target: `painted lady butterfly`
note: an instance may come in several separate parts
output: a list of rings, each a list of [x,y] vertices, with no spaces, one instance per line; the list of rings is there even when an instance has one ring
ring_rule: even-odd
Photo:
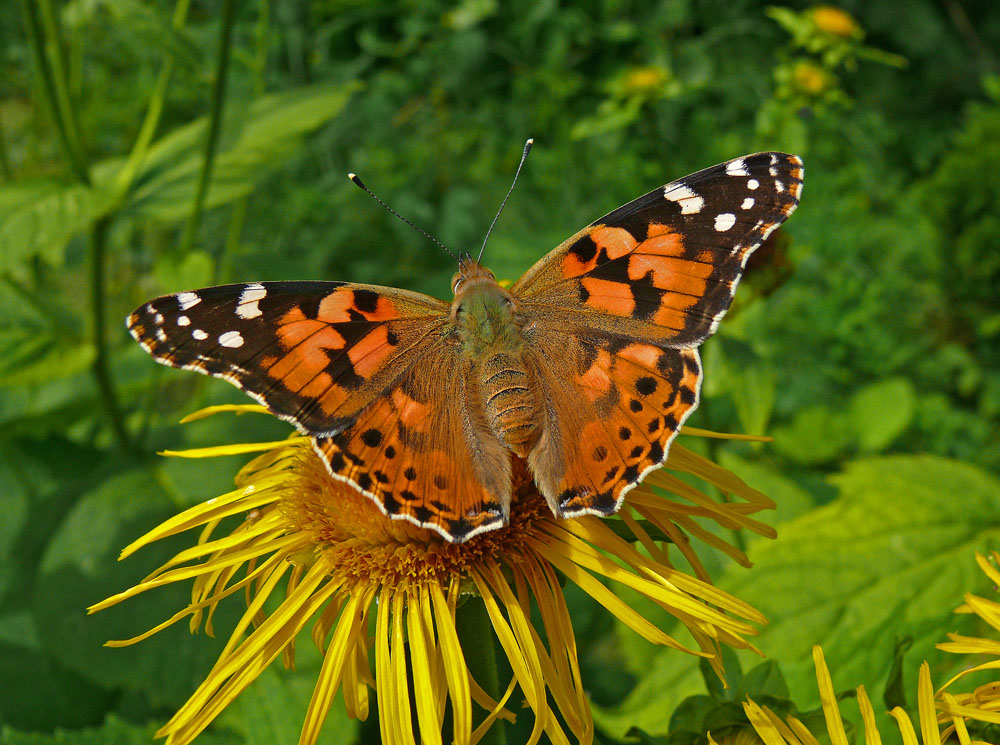
[[[340,282],[265,282],[219,286],[162,297],[143,305],[126,319],[130,332],[158,362],[226,379],[309,436],[332,475],[359,488],[389,516],[427,527],[456,542],[505,525],[511,505],[512,455],[523,459],[555,515],[614,514],[628,491],[665,460],[670,443],[699,400],[701,369],[697,346],[713,333],[729,306],[748,257],[797,207],[804,169],[798,156],[761,152],[714,166],[652,191],[586,227],[541,259],[507,290],[469,254],[462,254],[452,285],[455,300],[447,302],[406,290]]]

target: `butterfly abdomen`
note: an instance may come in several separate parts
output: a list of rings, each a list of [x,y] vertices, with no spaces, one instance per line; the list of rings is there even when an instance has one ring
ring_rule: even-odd
[[[480,388],[487,420],[491,428],[504,445],[519,456],[526,457],[536,438],[535,398],[530,383],[528,370],[519,356],[500,352],[488,358],[480,369]]]

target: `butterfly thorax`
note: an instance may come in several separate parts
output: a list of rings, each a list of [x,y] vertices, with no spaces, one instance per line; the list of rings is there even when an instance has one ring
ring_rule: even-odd
[[[455,334],[463,354],[476,372],[482,410],[490,427],[505,446],[521,457],[525,457],[536,439],[535,420],[536,402],[527,367],[522,357],[524,341],[514,298],[497,283],[493,274],[471,261],[462,264],[453,284],[455,292],[451,315]]]

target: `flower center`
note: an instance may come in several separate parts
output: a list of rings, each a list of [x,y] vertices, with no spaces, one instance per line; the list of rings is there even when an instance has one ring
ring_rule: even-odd
[[[288,529],[311,535],[317,551],[330,566],[332,574],[348,579],[348,583],[377,583],[394,586],[409,582],[421,583],[464,578],[469,567],[489,558],[515,563],[525,551],[525,540],[532,535],[540,535],[540,522],[556,520],[524,468],[516,459],[510,523],[502,528],[478,535],[462,544],[450,543],[433,530],[422,528],[404,520],[393,520],[380,511],[373,501],[348,484],[334,479],[311,450],[304,447],[299,461],[291,471],[294,475],[284,488],[279,507],[291,524]]]

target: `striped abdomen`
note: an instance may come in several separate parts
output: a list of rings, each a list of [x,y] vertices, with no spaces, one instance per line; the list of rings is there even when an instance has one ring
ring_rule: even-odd
[[[526,456],[535,439],[535,399],[529,386],[528,373],[520,357],[502,353],[490,357],[480,370],[480,379],[485,413],[490,426],[504,445],[522,458]]]

